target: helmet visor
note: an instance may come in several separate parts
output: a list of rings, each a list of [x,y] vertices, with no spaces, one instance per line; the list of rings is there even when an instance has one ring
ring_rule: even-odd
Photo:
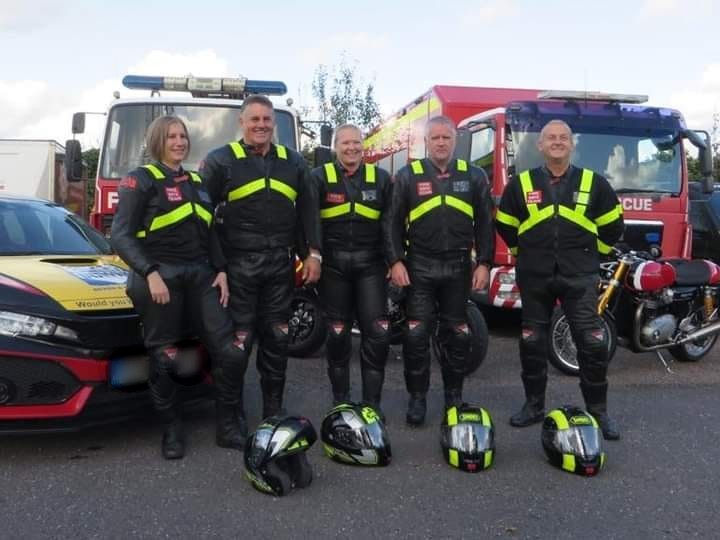
[[[556,441],[561,453],[566,454],[571,454],[583,458],[593,458],[601,453],[600,431],[597,427],[589,426],[572,426],[568,429],[560,430],[556,433]]]
[[[477,453],[486,451],[493,448],[493,439],[491,429],[478,423],[461,423],[454,426],[446,428],[444,431],[445,442],[448,447],[465,453]]]

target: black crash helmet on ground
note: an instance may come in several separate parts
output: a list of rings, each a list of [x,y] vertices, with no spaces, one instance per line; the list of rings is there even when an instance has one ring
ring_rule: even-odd
[[[286,495],[294,488],[305,488],[312,482],[313,472],[305,453],[317,439],[316,431],[308,419],[301,416],[278,416],[265,419],[247,440],[244,455],[246,475],[254,487],[260,491],[278,496]]]
[[[389,464],[392,456],[391,447],[386,429],[377,411],[369,405],[346,402],[337,405],[327,413],[322,423],[321,434],[325,454],[333,460],[344,463],[369,466],[384,466]]]
[[[542,444],[549,461],[554,465],[566,471],[585,476],[594,476],[601,470],[605,463],[605,454],[602,450],[602,434],[595,418],[579,407],[566,405],[549,412],[545,418],[542,429]]]
[[[494,436],[494,426],[489,413],[481,407],[465,404],[448,408],[441,426],[441,444],[446,461],[452,466],[467,472],[478,472],[488,468],[493,464],[495,447]]]

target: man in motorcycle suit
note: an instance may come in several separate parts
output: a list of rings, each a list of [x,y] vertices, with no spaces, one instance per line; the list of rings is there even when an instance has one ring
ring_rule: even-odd
[[[362,133],[357,126],[346,124],[335,129],[334,144],[337,156],[336,161],[313,169],[310,176],[316,185],[319,198],[324,261],[319,290],[329,329],[326,347],[329,375],[334,404],[350,400],[349,362],[352,352],[352,319],[357,319],[362,334],[360,351],[363,402],[375,408],[379,408],[390,339],[390,330],[387,315],[387,268],[383,252],[382,215],[390,208],[391,182],[389,173],[373,165],[362,163]]]
[[[394,184],[386,241],[392,280],[395,285],[408,288],[404,352],[406,387],[410,395],[406,419],[409,425],[418,426],[424,423],[426,412],[426,395],[429,387],[430,369],[429,338],[434,329],[436,311],[440,326],[439,338],[447,352],[442,371],[446,407],[461,404],[463,384],[470,341],[466,304],[471,288],[480,289],[487,286],[494,249],[493,204],[486,175],[483,170],[453,157],[457,131],[451,119],[438,115],[427,122],[425,136],[428,158],[413,161],[397,173]],[[476,270],[472,269],[472,251],[475,247]]]
[[[551,120],[541,130],[537,145],[545,160],[544,166],[523,172],[511,179],[504,191],[496,216],[497,230],[517,259],[516,274],[522,302],[522,333],[520,343],[521,375],[527,400],[521,410],[510,418],[510,424],[518,428],[543,421],[549,349],[549,329],[552,312],[558,299],[567,317],[576,346],[580,375],[580,388],[588,410],[598,420],[605,439],[618,439],[620,435],[617,425],[607,412],[607,335],[597,310],[599,271],[599,254],[609,254],[612,246],[623,233],[622,207],[613,189],[604,177],[590,170],[573,166],[569,161],[574,148],[573,136],[569,126],[561,120]]]
[[[306,283],[314,283],[320,278],[320,226],[316,192],[303,158],[299,153],[273,142],[275,119],[272,103],[266,96],[253,95],[244,100],[239,120],[244,138],[211,151],[199,169],[216,210],[219,235],[228,264],[230,296],[229,308],[234,322],[236,339],[248,356],[256,338],[258,342],[257,365],[260,377],[263,400],[263,419],[281,411],[287,365],[288,323],[294,284],[295,247],[304,260],[303,277]],[[303,230],[304,244],[298,244],[299,229]]]

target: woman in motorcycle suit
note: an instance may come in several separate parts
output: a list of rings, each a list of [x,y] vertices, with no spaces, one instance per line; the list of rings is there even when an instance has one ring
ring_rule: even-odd
[[[178,343],[186,337],[199,336],[211,356],[217,393],[217,424],[216,441],[219,446],[242,449],[247,431],[242,405],[241,390],[246,364],[245,352],[235,338],[231,321],[225,309],[229,296],[224,258],[212,225],[212,206],[198,174],[184,169],[182,163],[191,148],[186,125],[178,117],[164,116],[152,121],[146,135],[146,147],[154,161],[133,171],[119,183],[119,200],[111,231],[111,244],[131,269],[128,277],[127,292],[141,318],[145,344],[151,360],[150,389],[155,408],[165,426],[162,442],[162,454],[167,459],[183,458],[185,448],[178,389],[184,380],[178,376]]]

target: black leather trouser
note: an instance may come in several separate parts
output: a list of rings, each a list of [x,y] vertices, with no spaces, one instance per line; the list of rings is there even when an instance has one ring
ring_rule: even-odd
[[[362,399],[370,404],[379,405],[384,377],[385,366],[390,342],[390,330],[387,315],[387,269],[380,252],[363,250],[347,251],[332,250],[326,253],[319,288],[328,326],[328,335],[326,347],[328,366],[328,374],[332,387],[334,399],[338,401],[349,399],[350,388],[349,373],[349,363],[352,352],[352,337],[351,332],[353,320],[357,319],[361,332],[360,358],[362,379]]]
[[[175,419],[178,403],[178,385],[201,380],[205,377],[179,377],[177,373],[177,343],[186,338],[199,336],[211,357],[218,399],[233,405],[240,399],[247,358],[245,351],[236,344],[229,312],[219,303],[219,290],[211,285],[217,275],[206,262],[188,264],[160,265],[159,271],[170,293],[170,301],[166,304],[158,304],[152,301],[146,279],[132,271],[128,279],[127,292],[141,318],[143,329],[144,342],[151,360],[150,389],[156,409],[166,422]]]
[[[466,303],[469,296],[471,283],[471,264],[469,252],[452,252],[436,257],[430,257],[410,254],[408,265],[410,283],[406,303],[406,321],[404,352],[406,388],[412,394],[425,394],[429,388],[430,372],[429,338],[435,327],[435,315],[439,320],[439,339],[446,349],[446,359],[441,368],[445,390],[461,390],[463,382],[470,340],[466,311]]]
[[[260,377],[265,410],[276,411],[282,405],[287,363],[288,333],[288,323],[294,286],[294,253],[285,247],[261,251],[239,252],[228,258],[228,272],[231,298],[229,306],[236,332],[249,354],[255,341],[258,341],[257,366]]]
[[[558,273],[548,276],[539,276],[518,271],[518,281],[522,303],[522,334],[520,342],[520,353],[523,381],[527,398],[544,397],[547,377],[547,362],[550,342],[549,329],[553,310],[559,300],[567,318],[574,341],[577,347],[577,355],[580,372],[580,386],[588,408],[595,409],[606,405],[608,363],[606,335],[604,327],[596,309],[598,296],[597,288],[599,278],[597,274],[586,274],[575,276],[564,276]]]

